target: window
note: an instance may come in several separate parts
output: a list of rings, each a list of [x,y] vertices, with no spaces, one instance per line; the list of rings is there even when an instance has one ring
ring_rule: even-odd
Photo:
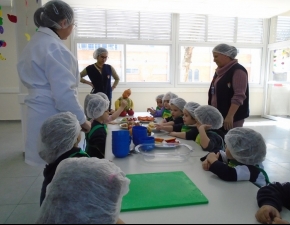
[[[180,58],[179,73],[179,84],[194,83],[208,83],[211,81],[217,66],[213,61],[212,50],[218,43],[226,43],[230,45],[236,46],[239,52],[237,56],[238,62],[245,67],[248,73],[250,83],[260,84],[261,80],[261,73],[260,69],[262,58],[262,51],[264,47],[263,42],[263,20],[261,19],[228,17],[226,18],[222,17],[190,14],[181,14],[179,22],[179,47]]]
[[[215,73],[216,65],[213,61],[212,51],[212,47],[203,47],[185,46],[181,46],[181,58],[183,57],[180,67],[180,82],[183,83],[193,82],[202,83],[206,83],[211,82],[212,78]],[[240,64],[244,66],[248,73],[249,81],[251,83],[259,83],[260,81],[259,76],[255,76],[255,74],[260,74],[261,58],[261,49],[254,49],[238,48],[239,53],[236,58]]]
[[[247,69],[250,83],[261,84],[261,73],[260,69],[262,58],[262,54],[265,50],[264,35],[265,20],[256,18],[221,17],[208,15],[157,13],[115,10],[74,8],[75,18],[78,25],[74,30],[74,43],[76,47],[80,70],[95,62],[92,56],[94,50],[100,47],[106,48],[110,54],[107,63],[113,66],[120,77],[120,83],[133,83],[141,86],[147,83],[155,83],[159,85],[209,84],[216,69],[216,65],[213,61],[212,52],[213,47],[220,43],[225,43],[236,46],[239,51],[237,58],[242,65]]]
[[[290,40],[290,17],[282,16],[278,16],[277,21],[276,38],[276,42],[278,42]]]

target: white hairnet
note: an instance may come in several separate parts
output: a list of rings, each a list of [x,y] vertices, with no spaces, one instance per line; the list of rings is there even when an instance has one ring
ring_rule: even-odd
[[[241,163],[248,165],[256,165],[264,161],[266,154],[266,145],[264,140],[261,134],[249,128],[238,127],[230,130],[228,132],[225,136],[225,142],[227,147],[234,159]]]
[[[108,53],[107,49],[101,47],[97,49],[96,49],[93,54],[93,58],[96,59],[97,59],[97,57],[103,53]]]
[[[184,107],[184,109],[186,109],[190,115],[194,118],[195,118],[194,113],[195,109],[197,109],[200,105],[198,103],[192,102],[187,102]]]
[[[105,93],[101,92],[97,92],[96,94],[100,96],[106,100],[109,101],[108,97]]]
[[[200,122],[202,124],[207,124],[212,126],[211,129],[218,129],[222,127],[223,123],[223,117],[219,111],[219,110],[212,106],[208,105],[203,105],[194,110],[194,118]]]
[[[164,96],[164,94],[159,94],[161,95],[156,96],[156,100],[159,99],[161,99],[162,100]]]
[[[99,97],[99,94],[98,96],[95,92],[94,94],[87,94],[84,101],[84,111],[87,118],[89,118],[87,114],[87,108],[88,102],[92,99],[96,97]]]
[[[178,98],[179,97],[175,94],[171,92],[167,92],[163,97],[162,101],[169,100],[174,98]]]
[[[58,0],[53,0],[49,1],[44,5],[36,10],[34,14],[34,22],[37,27],[46,27],[58,29],[63,29],[59,23],[63,20],[66,19],[66,24],[64,28],[66,28],[72,24],[74,23],[74,14],[73,10],[66,2]]]
[[[213,52],[219,53],[227,56],[233,59],[237,56],[238,50],[233,46],[232,46],[225,44],[220,44],[215,47],[214,48],[212,51]]]
[[[122,197],[128,193],[130,181],[121,170],[119,167],[105,159],[99,159],[95,157],[89,158],[83,157],[81,158],[68,158],[62,161],[58,166],[55,174],[51,182],[47,188],[47,194],[41,207],[39,216],[36,222],[38,224],[116,224],[121,208]]]
[[[106,110],[107,112],[110,102],[99,95],[96,94],[96,97],[93,97],[88,103],[86,108],[87,114],[88,117],[91,118],[96,119],[103,115]]]
[[[49,164],[54,162],[57,158],[66,152],[72,149],[72,148],[77,141],[77,137],[80,135],[81,127],[75,115],[70,112],[61,112],[50,117],[44,122],[42,126],[40,131],[41,139],[41,145],[39,150],[39,154],[41,158]]]
[[[182,98],[174,98],[170,100],[170,104],[174,105],[182,111],[183,111],[184,105],[185,107],[186,101]]]

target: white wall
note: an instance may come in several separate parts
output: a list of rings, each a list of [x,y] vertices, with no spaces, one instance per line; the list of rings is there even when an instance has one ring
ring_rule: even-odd
[[[8,59],[5,61],[0,61],[0,120],[21,120],[20,105],[18,100],[19,88],[19,81],[16,67],[17,59],[17,46],[24,44],[22,42],[17,35],[24,35],[20,32],[16,31],[15,24],[8,21],[6,14],[11,12],[10,7],[2,7],[3,17],[3,26],[5,30],[4,34],[0,34],[0,40],[6,40],[7,44],[7,48],[0,48],[0,53]],[[131,96],[135,106],[134,111],[145,111],[147,107],[156,106],[155,98],[158,94],[168,92],[166,91],[171,91],[188,101],[195,101],[201,104],[207,104],[207,88],[158,88],[136,88],[127,86],[127,88],[131,88],[132,93]],[[263,107],[263,88],[254,88],[250,87],[250,115],[261,115]],[[83,104],[85,96],[90,90],[90,88],[79,88],[79,100]],[[116,99],[121,96],[125,88],[118,87],[113,93],[113,106]],[[70,49],[70,40],[68,40],[64,42]],[[16,43],[18,39],[22,43]]]

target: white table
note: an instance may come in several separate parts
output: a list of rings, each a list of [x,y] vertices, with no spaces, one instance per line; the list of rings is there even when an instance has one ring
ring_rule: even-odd
[[[158,172],[183,171],[202,192],[209,200],[208,204],[148,210],[144,210],[127,212],[122,212],[119,217],[126,223],[202,223],[256,223],[255,214],[258,208],[256,198],[258,187],[248,181],[240,182],[226,182],[221,180],[215,175],[210,172],[203,170],[201,165],[200,156],[204,156],[206,153],[202,151],[198,145],[194,146],[197,153],[188,158],[185,162],[165,163],[158,163],[146,162],[141,154],[134,154],[124,158],[115,158],[112,153],[111,146],[111,131],[120,129],[118,125],[109,125],[106,146],[106,158],[111,160],[127,174],[149,173]],[[282,214],[283,219],[290,221],[290,212],[284,208]]]

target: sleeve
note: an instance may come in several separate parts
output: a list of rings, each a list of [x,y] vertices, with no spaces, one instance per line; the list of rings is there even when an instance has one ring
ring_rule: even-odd
[[[221,179],[225,181],[237,181],[237,174],[235,168],[230,167],[226,164],[220,161],[219,162],[220,158],[218,161],[216,161],[210,166],[209,171],[210,171],[215,174]]]
[[[221,150],[221,137],[217,134],[215,134],[208,132],[206,133],[208,137],[210,140],[208,146],[205,148],[201,148],[205,151],[212,152],[216,152],[217,150]]]
[[[160,109],[162,110],[156,110],[153,116],[156,117],[161,117],[164,110],[165,109]]]
[[[113,87],[117,87],[118,84],[120,79],[115,70],[111,65],[111,67],[112,75],[115,81],[114,80]]]
[[[186,132],[186,140],[191,140],[195,141],[196,138],[199,133],[197,127],[193,127],[190,131]]]
[[[181,132],[182,126],[184,125],[180,124],[174,124],[173,127],[173,131],[176,132]]]
[[[71,53],[65,50],[58,48],[54,51],[50,52],[46,55],[45,68],[47,78],[51,88],[52,97],[55,102],[55,108],[62,112],[69,111],[76,115],[80,123],[81,124],[85,123],[86,119],[83,109],[80,104],[78,99],[77,92],[77,86],[79,82],[79,72],[77,68],[77,62]]]
[[[81,78],[87,75],[88,75],[86,68],[84,68],[83,71],[80,72]]]
[[[279,211],[281,211],[283,206],[290,210],[290,182],[287,182],[282,184],[278,182],[275,182],[270,184],[259,189],[257,195],[257,200],[259,207],[263,206],[264,205],[270,205],[277,209]]]
[[[232,80],[233,90],[234,90],[234,94],[231,100],[231,103],[238,105],[243,105],[243,102],[246,98],[246,92],[248,81],[247,74],[243,71],[239,69],[237,70],[235,70]]]

